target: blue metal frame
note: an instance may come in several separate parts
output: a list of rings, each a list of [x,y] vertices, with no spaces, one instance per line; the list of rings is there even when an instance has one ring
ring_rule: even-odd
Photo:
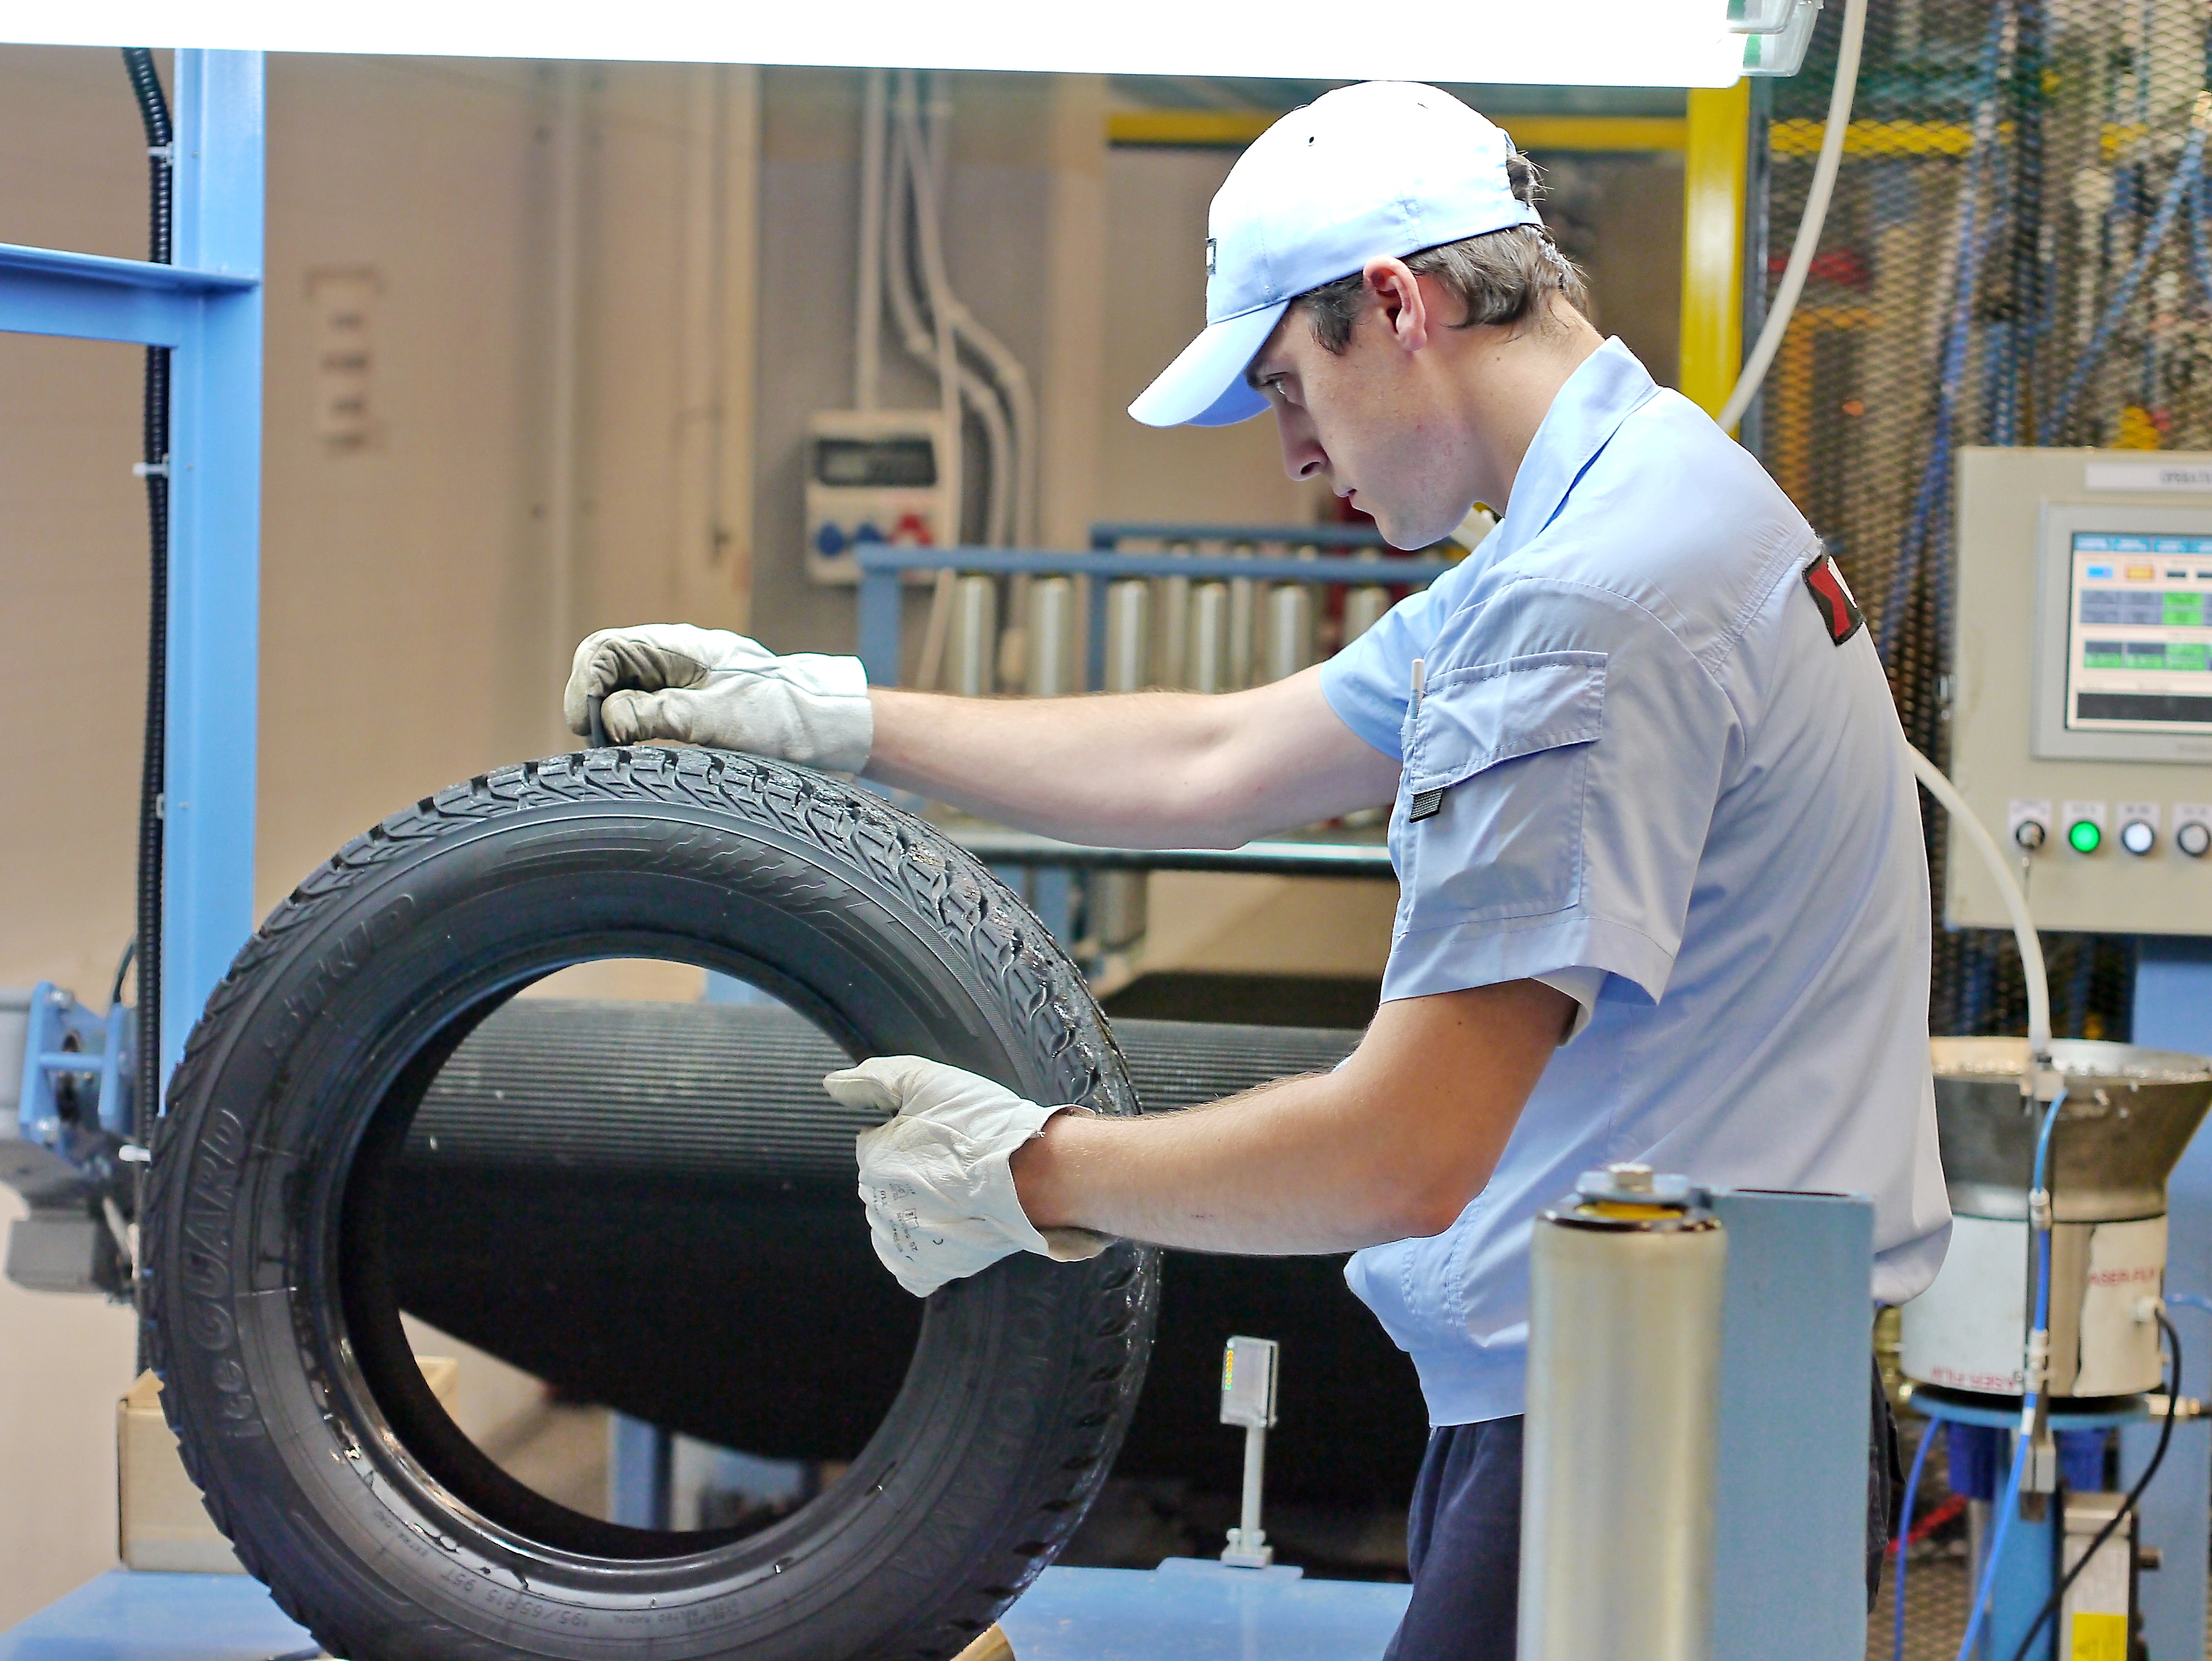
[[[1451,560],[1419,556],[1382,561],[1340,555],[1309,557],[1182,553],[1079,552],[969,547],[916,547],[869,544],[857,549],[859,651],[872,685],[899,684],[902,575],[908,571],[954,570],[970,574],[1080,576],[1088,580],[1086,685],[1097,691],[1103,684],[1106,622],[1103,587],[1111,581],[1145,577],[1182,576],[1202,581],[1244,580],[1339,587],[1424,587],[1455,568]],[[1337,533],[1361,527],[1316,526],[1311,533],[1250,527],[1104,524],[1092,528],[1094,544],[1119,536],[1200,540],[1303,540],[1316,545],[1337,544]]]
[[[1219,542],[1244,545],[1280,545],[1294,547],[1387,549],[1390,546],[1375,526],[1349,524],[1304,526],[1263,526],[1164,521],[1103,521],[1090,527],[1090,546],[1095,551],[1115,551],[1123,541],[1143,540],[1182,545]]]
[[[174,265],[0,244],[0,331],[164,346],[172,350],[168,640],[163,994],[162,1076],[174,1068],[192,1021],[252,929],[258,679],[258,549],[265,108],[264,56],[259,52],[179,50],[175,56]]]

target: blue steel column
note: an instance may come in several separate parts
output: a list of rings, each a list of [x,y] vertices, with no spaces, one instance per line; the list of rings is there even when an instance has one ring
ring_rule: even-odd
[[[2141,1575],[2145,1645],[2152,1657],[2202,1657],[2205,1652],[2207,1582],[2203,1570],[2212,1530],[2212,1423],[2202,1421],[2177,1425],[2164,1468],[2144,1496],[2139,1539],[2163,1553],[2163,1568]],[[2147,937],[2142,940],[2136,978],[2132,1037],[2136,1044],[2212,1056],[2212,940]],[[2167,1291],[2212,1297],[2212,1133],[2201,1129],[2170,1179]],[[2193,1309],[2176,1305],[2170,1314],[2180,1335],[2185,1365],[2183,1393],[2203,1401],[2212,1390],[2212,1322]],[[2122,1481],[2130,1482],[2139,1475],[2155,1444],[2156,1428],[2137,1426],[2122,1432]]]
[[[173,356],[163,994],[162,1072],[168,1076],[209,995],[252,928],[258,678],[258,605],[263,304],[259,286],[204,294]],[[174,257],[178,265],[258,279],[263,271],[265,120],[264,57],[257,52],[180,50],[176,54],[177,149]]]

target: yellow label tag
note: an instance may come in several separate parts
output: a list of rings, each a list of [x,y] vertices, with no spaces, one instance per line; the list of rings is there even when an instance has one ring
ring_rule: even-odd
[[[2128,1661],[2128,1617],[2121,1614],[2082,1612],[2073,1615],[2070,1661]]]

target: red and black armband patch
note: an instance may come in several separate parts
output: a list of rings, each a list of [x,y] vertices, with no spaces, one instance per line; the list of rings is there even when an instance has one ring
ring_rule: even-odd
[[[1824,551],[1803,569],[1803,581],[1818,608],[1832,643],[1840,647],[1864,626],[1863,616],[1832,555]]]

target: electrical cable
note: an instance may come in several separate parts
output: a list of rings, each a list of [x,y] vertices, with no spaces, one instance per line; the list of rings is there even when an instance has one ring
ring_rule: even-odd
[[[143,472],[147,491],[149,538],[149,588],[146,693],[137,853],[136,953],[138,967],[135,1020],[136,1057],[132,1140],[138,1147],[151,1147],[161,1083],[161,1003],[167,656],[167,653],[170,391],[169,350],[149,346],[145,356],[143,422]],[[148,150],[149,186],[149,263],[173,263],[174,129],[150,48],[125,48],[122,58],[137,102]],[[143,1215],[147,1166],[134,1166],[133,1214]],[[142,1371],[147,1347],[142,1322],[139,1346]]]
[[[1787,331],[1821,236],[1844,152],[1857,79],[1868,9],[1867,0],[1846,0],[1835,75],[1820,149],[1795,243],[1765,324],[1717,421],[1723,431],[1734,431],[1759,387]]]
[[[2112,1516],[2098,1532],[2051,1592],[2012,1658],[2012,1661],[2026,1661],[2031,1647],[2045,1623],[2055,1617],[2067,1592],[2125,1519],[2135,1514],[2142,1495],[2157,1473],[2166,1453],[2176,1418],[2182,1378],[2182,1361],[2177,1331],[2162,1311],[2154,1316],[2166,1338],[2172,1356],[2172,1378],[2160,1435],[2151,1458]]]
[[[1934,1444],[1939,1427],[1935,1421],[1929,1421],[1908,1473],[1902,1500],[1893,1590],[1893,1661],[1905,1661],[1905,1585],[1913,1507],[1924,1463]]]
[[[135,938],[127,942],[119,958],[113,976],[107,1003],[109,1013],[112,1013],[121,1002],[124,986],[136,955],[137,941]]]

